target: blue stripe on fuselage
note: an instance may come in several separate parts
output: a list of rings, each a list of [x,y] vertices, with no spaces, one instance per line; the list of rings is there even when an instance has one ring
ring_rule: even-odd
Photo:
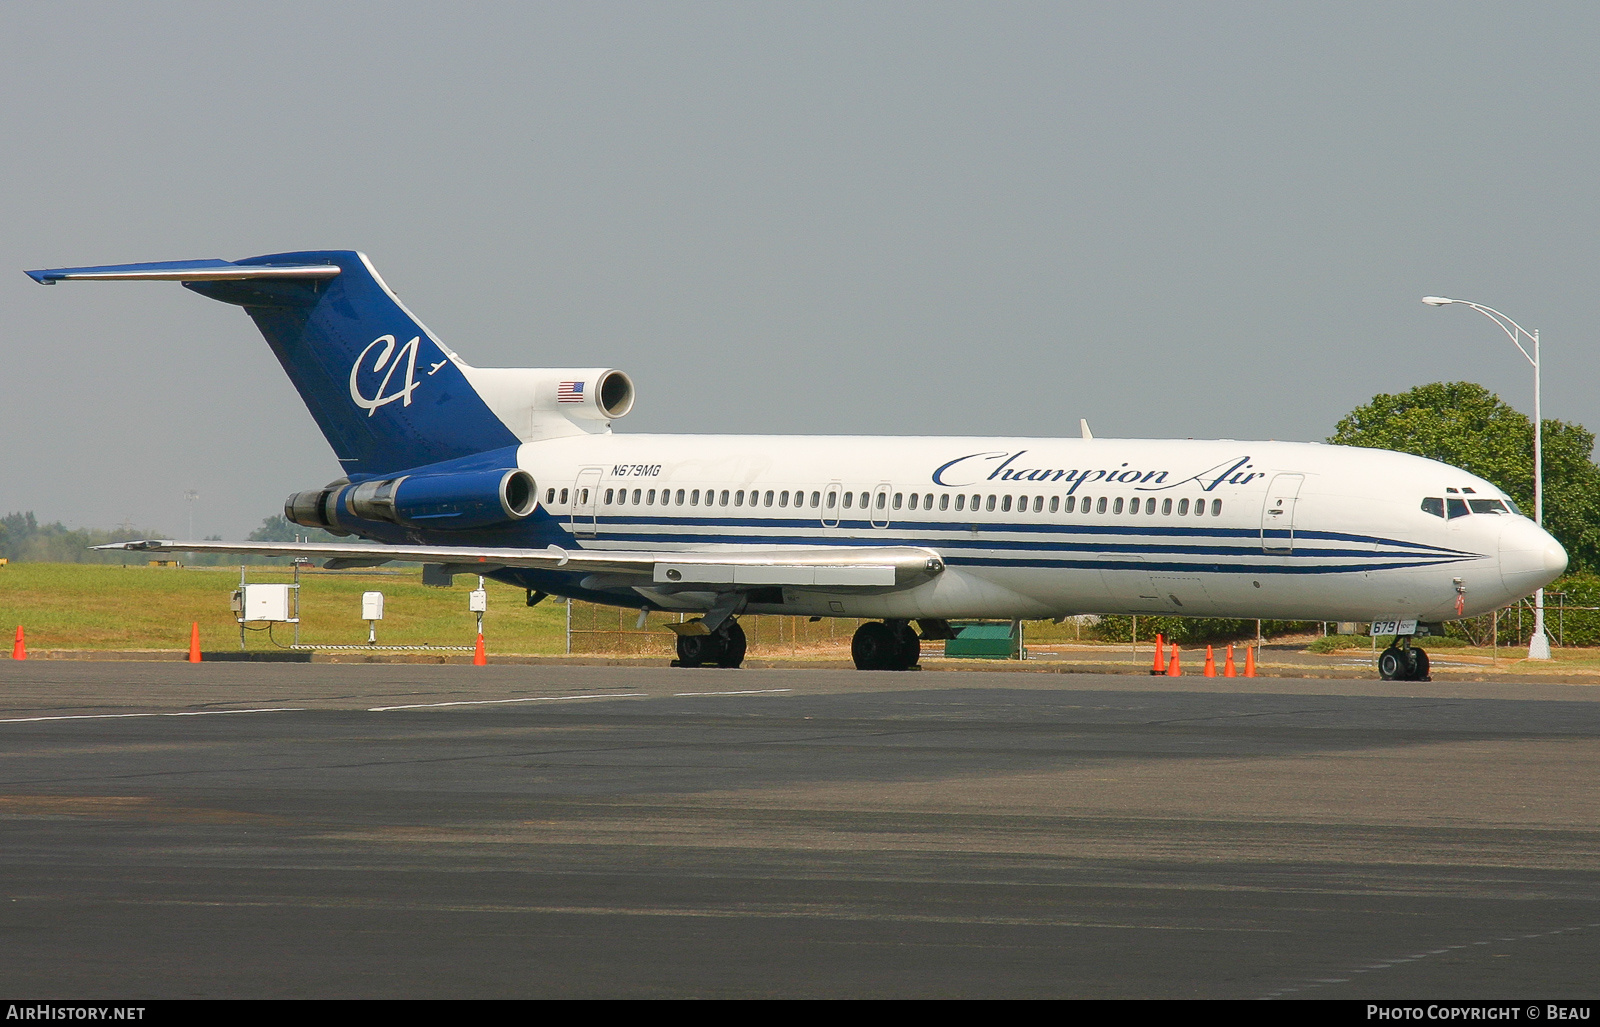
[[[694,533],[683,538],[713,544],[729,541],[768,541],[779,536],[732,536],[708,534],[708,529],[757,528],[821,531],[845,531],[881,533],[882,541],[848,539],[843,544],[933,544],[906,541],[906,531],[940,531],[964,534],[994,532],[1046,534],[1193,537],[1248,539],[1260,544],[1260,529],[1166,526],[1096,525],[948,522],[899,522],[892,528],[875,528],[867,521],[842,521],[836,526],[823,526],[815,518],[665,517],[616,515],[601,519],[600,534],[620,538],[669,538],[662,536],[620,532],[619,527],[631,525],[661,529],[677,526],[694,529]],[[1293,537],[1296,543],[1311,540],[1389,546],[1446,556],[1479,555],[1428,544],[1340,532],[1296,531]],[[826,544],[837,542],[838,536],[794,536],[807,543]]]

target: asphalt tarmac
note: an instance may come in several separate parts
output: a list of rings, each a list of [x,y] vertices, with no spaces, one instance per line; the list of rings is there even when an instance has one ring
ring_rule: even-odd
[[[1600,688],[1571,685],[773,670],[740,672],[594,667],[90,664],[0,663],[0,993],[27,998],[340,997],[847,997],[1595,998],[1600,991]]]

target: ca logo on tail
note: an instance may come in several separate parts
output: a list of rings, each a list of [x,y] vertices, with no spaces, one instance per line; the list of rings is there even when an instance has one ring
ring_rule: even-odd
[[[411,394],[418,386],[416,375],[417,354],[420,336],[416,336],[397,350],[396,336],[386,335],[376,339],[363,350],[353,365],[350,376],[349,387],[353,402],[373,416],[378,408],[398,400],[408,407],[411,403]],[[370,376],[383,375],[375,394],[370,398],[361,392],[360,380],[364,372]],[[391,381],[401,364],[403,358],[406,365],[405,384],[392,393],[388,392]],[[364,368],[369,354],[381,344],[382,348],[371,365]]]

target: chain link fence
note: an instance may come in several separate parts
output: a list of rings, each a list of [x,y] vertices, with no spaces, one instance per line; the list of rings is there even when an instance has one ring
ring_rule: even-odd
[[[1535,610],[1533,597],[1528,597],[1491,613],[1451,623],[1447,628],[1448,633],[1464,639],[1474,646],[1515,648],[1528,645],[1534,628]],[[1547,591],[1545,595],[1545,628],[1552,646],[1592,647],[1600,644],[1600,606],[1586,604],[1592,597],[1561,591]]]

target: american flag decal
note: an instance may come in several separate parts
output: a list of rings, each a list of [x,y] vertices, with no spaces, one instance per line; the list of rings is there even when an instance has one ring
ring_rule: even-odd
[[[558,384],[557,398],[559,403],[581,403],[584,399],[584,381],[565,381]]]

